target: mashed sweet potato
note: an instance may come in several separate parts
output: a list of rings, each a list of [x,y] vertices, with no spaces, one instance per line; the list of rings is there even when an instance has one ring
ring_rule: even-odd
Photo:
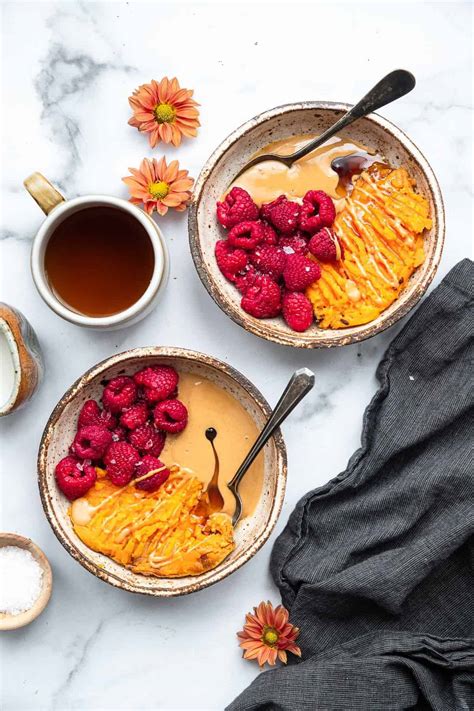
[[[307,289],[307,296],[312,302],[316,318],[320,327],[337,329],[367,323],[374,319],[396,299],[413,272],[425,259],[422,231],[431,228],[428,199],[414,191],[415,182],[404,168],[393,169],[384,164],[376,163],[359,176],[341,212],[337,216],[333,228],[343,247],[343,258],[335,263],[321,264],[321,278]]]
[[[200,574],[216,566],[224,560],[234,548],[232,523],[228,514],[218,513],[207,516],[197,513],[196,508],[201,499],[203,484],[194,476],[176,467],[170,467],[170,477],[156,492],[150,493],[136,489],[133,482],[119,489],[107,479],[105,471],[98,469],[98,479],[86,496],[75,501],[71,507],[70,514],[74,529],[83,542],[92,549],[102,553],[137,573],[161,577],[178,577]]]

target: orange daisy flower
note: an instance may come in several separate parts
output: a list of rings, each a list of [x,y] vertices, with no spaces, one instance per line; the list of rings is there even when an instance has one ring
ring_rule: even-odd
[[[254,614],[248,613],[246,617],[246,622],[242,631],[236,634],[240,641],[239,645],[244,651],[242,656],[246,659],[257,659],[261,668],[266,662],[270,665],[275,665],[277,658],[283,663],[287,664],[287,651],[301,657],[301,649],[294,643],[299,634],[299,629],[288,622],[289,614],[286,608],[280,605],[273,609],[273,605],[269,602],[261,602],[258,607],[254,609]]]
[[[141,132],[148,132],[150,144],[153,149],[161,141],[179,146],[181,142],[182,136],[194,137],[200,124],[198,117],[197,102],[191,98],[194,92],[180,87],[178,80],[165,77],[159,82],[153,80],[148,84],[141,85],[128,99],[134,115],[128,121],[129,125],[136,127]]]
[[[150,215],[155,209],[161,215],[165,215],[169,208],[173,208],[179,212],[184,211],[191,197],[190,189],[195,181],[188,176],[188,170],[179,170],[179,161],[173,160],[168,166],[164,156],[160,160],[143,158],[139,169],[129,168],[131,175],[121,179],[128,187],[131,195],[130,202],[137,204],[143,204],[145,211]]]

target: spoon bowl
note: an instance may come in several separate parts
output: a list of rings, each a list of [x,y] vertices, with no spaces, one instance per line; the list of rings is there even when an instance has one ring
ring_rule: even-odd
[[[259,155],[248,162],[235,176],[233,182],[250,168],[263,162],[274,161],[280,162],[289,168],[298,160],[302,158],[323,144],[331,137],[357,120],[364,117],[382,107],[407,94],[415,87],[416,81],[414,76],[406,70],[399,69],[391,72],[384,77],[356,104],[320,135],[290,155],[268,154]]]

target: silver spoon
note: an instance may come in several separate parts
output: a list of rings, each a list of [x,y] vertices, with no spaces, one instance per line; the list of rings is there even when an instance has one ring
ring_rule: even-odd
[[[233,525],[237,525],[242,513],[242,503],[238,488],[241,481],[251,464],[274,432],[293,410],[296,406],[314,386],[315,377],[313,372],[306,368],[301,368],[294,373],[284,391],[265,426],[234,476],[227,485],[235,497],[236,505],[232,520]]]
[[[290,168],[293,163],[314,150],[339,131],[359,119],[405,95],[413,89],[416,83],[415,76],[402,68],[391,72],[378,82],[363,98],[322,134],[291,155],[267,154],[257,156],[247,163],[234,178],[233,183],[243,173],[253,166],[265,161],[278,161]]]

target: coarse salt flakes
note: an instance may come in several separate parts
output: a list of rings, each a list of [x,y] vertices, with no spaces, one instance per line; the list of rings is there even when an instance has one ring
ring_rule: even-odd
[[[0,548],[0,612],[15,615],[24,612],[32,607],[40,595],[42,587],[43,570],[31,552],[17,546],[12,545]]]

